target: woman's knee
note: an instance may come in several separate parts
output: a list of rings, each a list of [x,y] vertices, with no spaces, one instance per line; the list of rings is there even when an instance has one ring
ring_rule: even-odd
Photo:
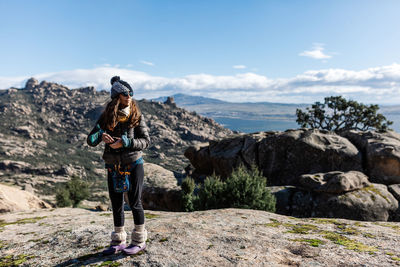
[[[134,201],[131,203],[130,204],[131,209],[134,210],[143,210],[143,208],[142,204],[141,199],[137,199],[139,200]]]

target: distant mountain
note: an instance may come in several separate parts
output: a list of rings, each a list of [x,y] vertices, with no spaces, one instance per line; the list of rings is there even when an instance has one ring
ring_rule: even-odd
[[[295,115],[297,107],[303,109],[307,107],[307,104],[289,104],[266,102],[252,102],[238,103],[223,101],[211,98],[196,96],[192,96],[184,94],[176,94],[172,96],[176,104],[183,107],[188,110],[194,111],[204,116],[212,118],[219,123],[232,130],[235,130],[243,132],[252,132],[274,130],[285,130],[291,128],[298,128]],[[164,102],[167,98],[166,96],[153,99],[153,101]]]
[[[259,106],[257,105],[266,106],[284,107],[299,106],[307,106],[307,104],[291,104],[285,103],[263,102],[242,102],[240,103],[224,101],[212,98],[197,96],[189,95],[180,93],[178,94],[171,95],[176,103],[177,104],[181,106],[184,105],[190,106],[191,105],[218,104],[229,105],[235,104],[233,105],[243,105],[245,106],[252,105]],[[156,101],[163,102],[167,100],[168,96],[157,97],[151,100]]]
[[[204,97],[200,96],[195,96],[184,94],[174,94],[173,96],[176,103],[180,106],[201,105],[199,104],[214,104],[229,103],[227,102],[211,98]],[[162,96],[164,97],[159,97],[152,100],[156,101],[165,102],[168,97],[169,96]]]
[[[232,130],[250,133],[260,131],[267,131],[276,130],[283,131],[287,129],[299,127],[296,121],[296,109],[304,109],[311,104],[291,104],[267,102],[252,102],[238,103],[223,101],[211,98],[181,94],[173,95],[176,104],[183,107],[188,110],[194,111],[204,116],[213,118],[215,121]],[[386,116],[387,119],[394,121],[392,127],[395,131],[400,132],[400,105],[393,105],[389,106],[381,105],[379,112]],[[165,101],[168,96],[152,99],[155,101]]]
[[[304,108],[310,105],[305,104],[289,104],[266,102],[249,102],[239,103],[223,101],[211,98],[181,94],[176,94],[172,96],[176,104],[206,116],[212,115],[212,117],[225,117],[247,119],[265,119],[278,118],[282,119],[283,117],[292,118],[295,116],[295,112],[297,108]],[[167,99],[167,96],[153,99],[151,100],[163,102]]]

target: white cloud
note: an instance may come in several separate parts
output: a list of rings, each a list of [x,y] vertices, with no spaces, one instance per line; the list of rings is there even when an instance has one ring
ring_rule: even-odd
[[[250,101],[254,102],[267,101],[289,103],[311,103],[317,101],[322,101],[325,96],[336,95],[342,95],[364,103],[393,104],[400,104],[400,64],[395,63],[391,65],[366,69],[358,71],[339,69],[333,69],[311,70],[287,79],[270,79],[265,76],[250,72],[227,76],[218,76],[206,74],[195,74],[179,77],[170,78],[150,75],[144,72],[127,69],[111,67],[101,67],[90,69],[80,69],[50,73],[44,73],[33,75],[36,79],[59,83],[72,88],[87,86],[94,86],[98,89],[110,90],[110,78],[117,75],[131,84],[134,89],[136,98],[151,98],[181,93],[211,97],[234,102],[243,102]],[[0,88],[7,88],[12,87],[23,88],[28,77],[0,77]]]
[[[303,56],[312,58],[317,59],[325,59],[325,60],[330,58],[333,57],[324,53],[324,44],[320,43],[314,43],[313,46],[312,50],[304,51],[300,53],[299,52],[299,56]]]
[[[150,66],[155,66],[155,64],[151,62],[142,60],[141,59],[140,63]]]
[[[233,66],[232,67],[232,68],[237,69],[244,69],[248,68],[244,65],[235,65]]]

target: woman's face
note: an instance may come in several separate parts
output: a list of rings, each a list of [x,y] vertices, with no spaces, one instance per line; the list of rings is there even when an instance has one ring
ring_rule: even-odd
[[[129,96],[122,95],[124,94],[119,94],[120,102],[123,106],[127,106],[130,105],[131,99],[132,98],[128,95]]]

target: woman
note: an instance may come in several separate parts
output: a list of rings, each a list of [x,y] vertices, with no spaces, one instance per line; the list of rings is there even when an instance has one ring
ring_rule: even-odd
[[[88,136],[87,141],[88,145],[93,146],[97,146],[102,140],[105,144],[105,148],[103,156],[108,174],[108,188],[112,206],[114,225],[114,230],[111,234],[111,241],[110,246],[102,252],[107,255],[113,254],[122,251],[129,255],[135,254],[146,248],[147,231],[144,226],[144,213],[141,201],[141,197],[144,175],[142,152],[141,151],[149,146],[150,140],[147,127],[136,101],[132,99],[133,91],[130,85],[126,82],[122,80],[118,76],[114,76],[111,80],[111,100],[107,105],[93,129]],[[123,195],[127,191],[130,206],[132,210],[135,226],[132,232],[130,245],[126,247],[126,240],[127,234],[124,229],[124,214]]]

